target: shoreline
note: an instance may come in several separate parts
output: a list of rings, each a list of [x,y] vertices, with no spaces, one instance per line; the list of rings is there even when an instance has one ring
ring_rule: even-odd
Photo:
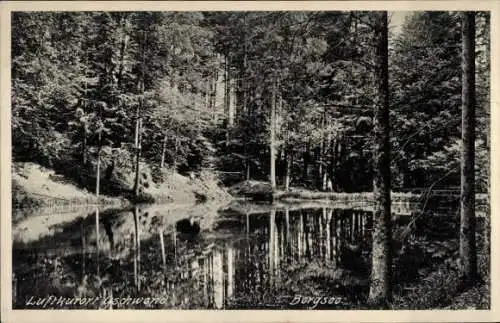
[[[71,195],[61,196],[32,192],[24,186],[12,183],[12,209],[17,211],[34,209],[55,208],[76,208],[101,206],[102,207],[125,208],[137,204],[152,204],[193,203],[200,202],[197,190],[206,189],[207,185],[202,179],[191,185],[192,192],[177,192],[171,189],[171,185],[163,183],[157,187],[144,190],[144,196],[140,196],[138,201],[128,192],[119,196],[113,196],[105,194],[101,194],[98,201],[95,195],[70,183],[65,183]],[[327,192],[293,187],[287,191],[279,189],[271,193],[265,188],[266,182],[254,182],[261,186],[256,190],[245,188],[235,192],[234,187],[225,188],[221,186],[208,188],[212,196],[206,197],[206,201],[218,200],[222,195],[222,200],[231,201],[231,200],[249,202],[280,204],[317,203],[321,204],[344,203],[360,203],[364,206],[373,202],[373,192]],[[425,193],[418,194],[410,192],[391,192],[391,204],[407,203],[411,204],[425,201]],[[484,206],[489,196],[484,193],[476,193],[476,206]],[[459,195],[453,195],[451,199],[459,198]],[[25,206],[20,206],[24,201],[28,201]],[[235,185],[244,185],[245,181]],[[185,193],[192,193],[192,197]],[[21,194],[23,200],[18,199]],[[168,190],[162,186],[168,186]]]
[[[228,200],[232,198],[213,178],[188,178],[177,173],[173,173],[161,183],[149,183],[148,187],[142,187],[141,195],[137,197],[133,196],[131,189],[125,186],[115,196],[102,192],[98,198],[91,192],[79,186],[72,180],[51,170],[34,163],[24,163],[12,171],[12,210],[24,210],[48,208],[55,208],[88,207],[97,206],[123,208],[136,204],[150,204],[193,203],[217,200]]]

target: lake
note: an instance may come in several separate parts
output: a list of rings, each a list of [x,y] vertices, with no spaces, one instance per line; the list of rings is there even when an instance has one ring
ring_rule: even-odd
[[[143,205],[120,210],[102,209],[56,213],[47,212],[23,217],[13,225],[13,308],[161,308],[184,309],[243,309],[348,308],[364,300],[368,291],[370,264],[372,216],[369,205],[345,206],[305,204],[283,205],[254,204],[243,202],[234,202],[228,205],[202,204],[188,206],[162,205]],[[176,232],[175,222],[190,217],[200,219],[201,232],[195,236]],[[408,204],[393,208],[402,215],[397,217],[399,225],[406,223],[413,206]],[[325,297],[315,301],[304,297]]]

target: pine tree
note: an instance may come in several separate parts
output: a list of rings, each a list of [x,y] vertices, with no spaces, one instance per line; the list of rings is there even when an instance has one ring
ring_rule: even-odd
[[[390,194],[391,188],[390,176],[389,112],[388,64],[388,38],[387,11],[376,15],[374,35],[375,55],[374,60],[376,91],[373,122],[374,126],[374,144],[373,153],[374,177],[373,192],[375,204],[373,213],[372,266],[369,303],[376,305],[387,306],[391,299],[391,269],[392,265],[391,248],[391,199]]]
[[[461,14],[462,22],[462,147],[461,170],[460,227],[460,273],[462,277],[468,284],[472,284],[477,278],[477,257],[475,233],[476,228],[475,219],[475,126],[475,110],[476,106],[475,95],[475,12],[464,12]]]

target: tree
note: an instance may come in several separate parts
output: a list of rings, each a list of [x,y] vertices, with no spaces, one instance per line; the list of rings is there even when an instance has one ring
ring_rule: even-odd
[[[273,75],[273,81],[272,90],[270,104],[270,137],[269,143],[270,147],[270,178],[271,187],[274,191],[276,187],[276,139],[275,135],[276,129],[276,98],[277,84],[276,86],[277,81],[275,75]]]
[[[392,38],[390,45],[390,63],[391,119],[394,131],[391,141],[394,154],[392,162],[395,175],[393,179],[395,187],[428,187],[443,175],[440,171],[436,171],[430,165],[429,157],[438,152],[443,152],[444,148],[451,145],[460,138],[460,112],[457,108],[460,104],[460,37],[459,22],[456,16],[449,12],[416,12],[406,17],[401,34]],[[440,183],[444,185],[459,185],[458,163],[451,166],[456,170]]]
[[[374,170],[373,194],[375,203],[373,215],[372,267],[369,300],[370,304],[386,306],[391,299],[391,268],[392,264],[391,249],[391,234],[390,159],[389,126],[389,99],[388,76],[388,31],[387,12],[376,13],[374,25],[374,44],[375,48],[374,65],[376,89],[373,121],[374,131],[373,165]]]
[[[475,67],[475,13],[471,12],[461,12],[462,24],[462,138],[461,171],[460,224],[460,272],[461,276],[468,284],[472,284],[477,278],[477,263],[475,233],[475,164]]]
[[[13,129],[13,156],[18,161],[34,159],[39,163],[78,178],[80,173],[92,180],[78,182],[94,191],[96,160],[102,160],[103,173],[112,174],[115,161],[128,170],[122,173],[125,190],[139,190],[139,173],[132,174],[137,163],[143,171],[171,166],[182,173],[212,164],[222,172],[241,173],[240,179],[275,180],[277,185],[302,185],[322,189],[330,178],[336,191],[371,191],[373,183],[373,129],[372,34],[371,12],[325,12],[154,12],[16,13],[13,17],[12,75]],[[460,84],[460,25],[455,12],[415,12],[408,17],[399,36],[389,44],[391,109],[390,116],[394,131],[391,140],[395,158],[391,158],[394,186],[415,187],[428,186],[447,166],[457,169],[443,185],[459,185],[458,161]],[[488,56],[486,48],[478,48],[477,87],[477,138],[487,145],[487,131],[488,99]],[[484,14],[478,14],[478,43],[487,43],[489,22]],[[484,191],[485,167],[479,166],[488,157],[478,151],[476,182]]]
[[[61,134],[67,130],[68,117],[74,117],[74,108],[79,96],[78,89],[84,84],[79,76],[82,68],[81,51],[77,44],[84,32],[83,23],[85,15],[46,13],[35,13],[17,12],[13,14],[12,30],[14,42],[12,48],[12,122],[13,154],[17,160],[35,160],[41,164],[50,167],[57,167],[61,157],[67,158],[68,138]]]

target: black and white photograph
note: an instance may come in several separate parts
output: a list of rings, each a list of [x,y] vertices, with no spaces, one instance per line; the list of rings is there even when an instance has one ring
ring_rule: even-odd
[[[374,10],[145,10],[42,11],[14,10],[10,12],[10,150],[2,148],[3,157],[9,156],[11,201],[10,228],[11,249],[3,252],[13,257],[9,277],[13,310],[352,310],[491,310],[490,107],[491,10],[455,10],[382,11]]]

